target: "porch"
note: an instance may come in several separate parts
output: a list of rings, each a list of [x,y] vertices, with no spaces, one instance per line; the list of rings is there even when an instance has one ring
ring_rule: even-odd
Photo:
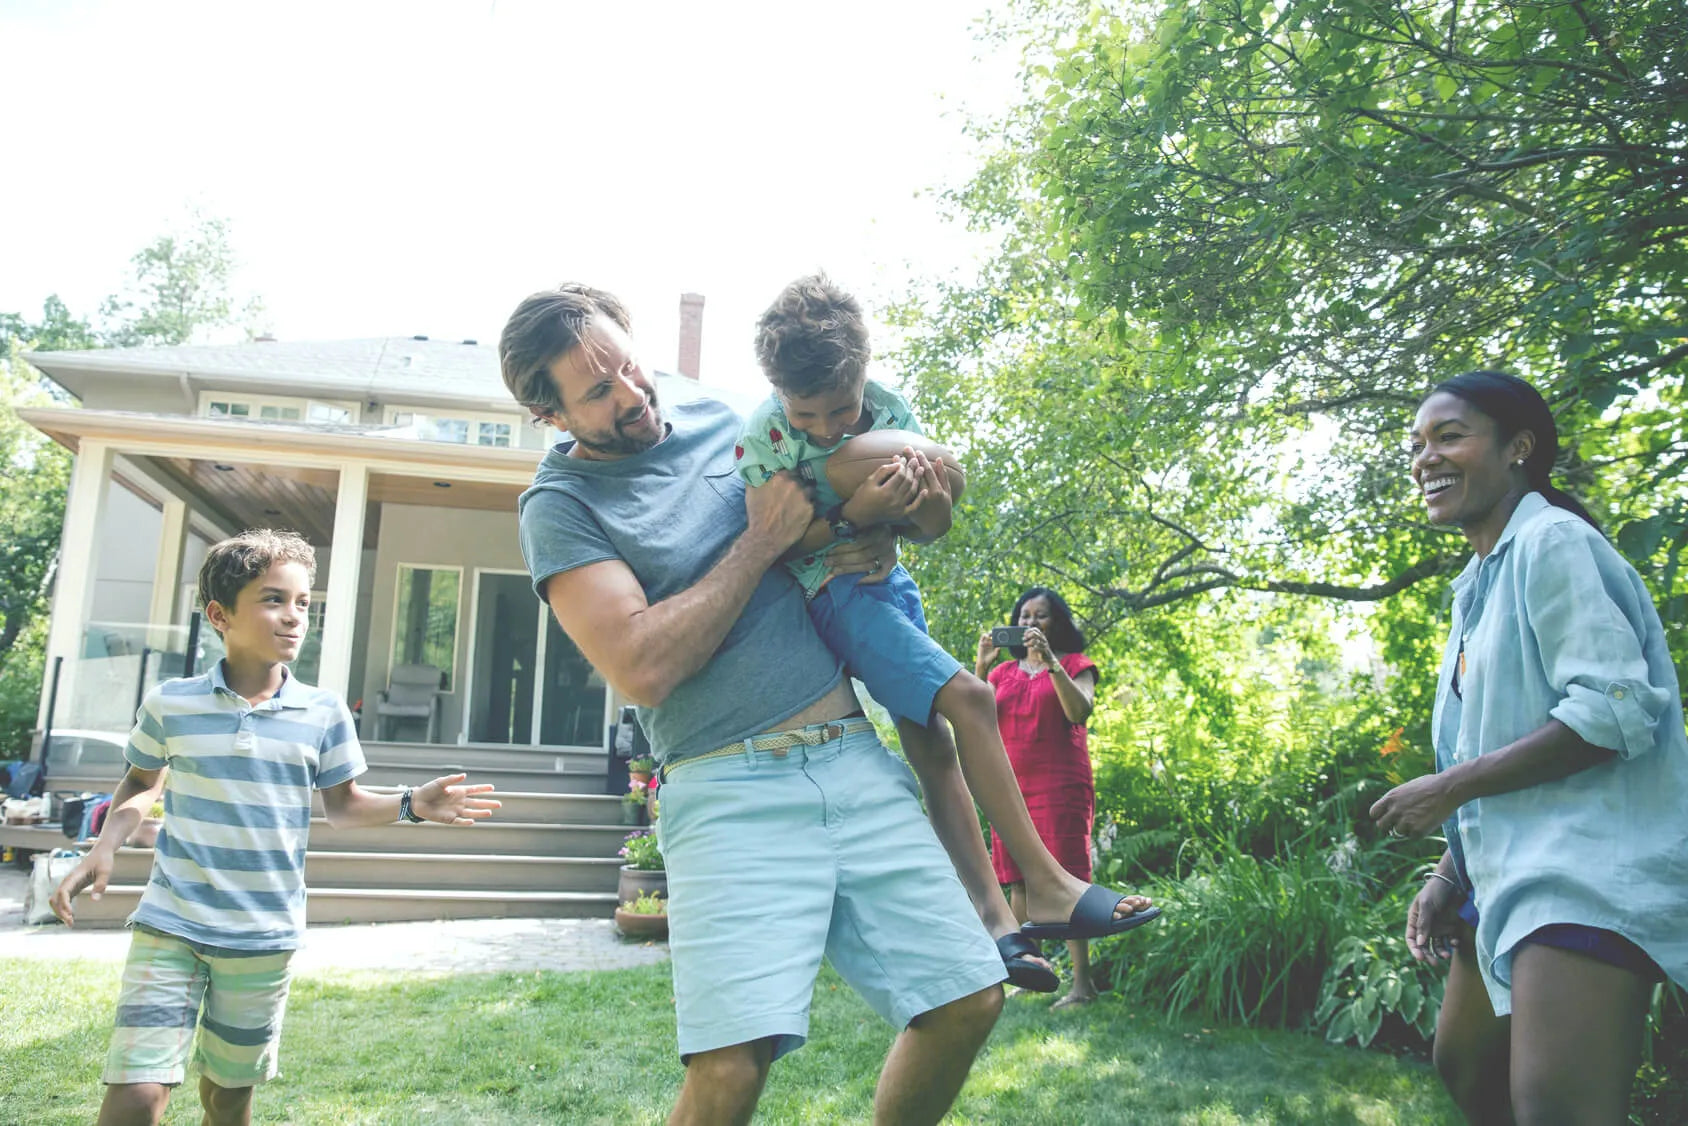
[[[313,922],[611,914],[622,836],[620,798],[609,790],[608,730],[615,700],[529,588],[516,540],[515,498],[530,479],[540,451],[397,440],[342,426],[305,426],[45,408],[23,412],[26,420],[75,452],[39,720],[50,790],[111,791],[122,774],[121,748],[141,696],[153,683],[209,667],[223,655],[218,637],[196,614],[195,575],[208,543],[248,526],[291,528],[311,542],[319,557],[310,636],[293,669],[300,678],[338,692],[355,708],[370,770],[359,783],[373,787],[413,784],[459,769],[496,786],[505,805],[495,821],[467,830],[402,825],[348,833],[315,823],[307,863]],[[124,850],[115,883],[101,902],[84,908],[90,923],[118,923],[131,910],[151,864],[150,850]],[[383,716],[380,701],[399,669],[431,669],[430,719]],[[4,827],[0,842],[31,850],[64,845],[58,828]]]

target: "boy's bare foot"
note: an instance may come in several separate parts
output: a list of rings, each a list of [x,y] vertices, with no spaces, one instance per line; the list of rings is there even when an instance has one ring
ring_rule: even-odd
[[[1098,995],[1093,991],[1081,993],[1075,990],[1053,1003],[1050,1007],[1052,1011],[1070,1007],[1090,1004],[1096,1000]]]

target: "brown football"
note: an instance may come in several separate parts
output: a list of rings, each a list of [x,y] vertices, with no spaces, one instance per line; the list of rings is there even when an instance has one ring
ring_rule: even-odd
[[[902,453],[904,447],[911,447],[921,452],[930,460],[942,459],[951,489],[952,501],[960,498],[965,486],[965,475],[951,451],[930,439],[908,431],[886,429],[869,431],[846,440],[826,461],[827,481],[840,497],[848,498],[883,464]]]

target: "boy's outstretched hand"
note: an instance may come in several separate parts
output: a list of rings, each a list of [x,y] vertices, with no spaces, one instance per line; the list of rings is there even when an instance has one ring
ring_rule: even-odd
[[[49,900],[52,911],[66,926],[74,926],[73,898],[83,890],[90,890],[91,898],[98,900],[104,892],[113,870],[113,858],[109,851],[95,846],[58,885]]]
[[[459,773],[434,779],[414,789],[411,796],[411,807],[414,813],[428,821],[445,824],[471,826],[478,820],[489,817],[502,806],[500,801],[477,796],[493,792],[495,788],[492,784],[457,785],[466,779],[466,774]]]

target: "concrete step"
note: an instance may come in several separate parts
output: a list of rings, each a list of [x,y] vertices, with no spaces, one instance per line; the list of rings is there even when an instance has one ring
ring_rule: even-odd
[[[586,795],[498,791],[493,796],[503,804],[493,817],[494,822],[527,822],[531,823],[621,826],[622,804],[618,797],[598,794]],[[313,814],[318,817],[324,816],[321,794],[313,794]],[[376,792],[392,792],[396,787],[372,785],[363,787]]]
[[[622,862],[619,857],[543,857],[522,855],[395,853],[320,851],[313,849],[306,856],[306,882],[311,894],[333,889],[382,889],[439,892],[510,891],[615,892]],[[114,867],[113,882],[121,884],[145,885],[150,875],[154,858],[152,849],[119,849]]]
[[[612,915],[617,902],[615,892],[421,891],[410,889],[311,889],[307,899],[307,922],[311,925],[488,918],[603,918]],[[93,929],[119,928],[138,903],[143,886],[112,884],[98,903],[80,895],[75,904],[77,926]]]
[[[502,792],[604,795],[606,788],[606,772],[536,770],[528,769],[471,767],[466,771],[470,784],[490,783]],[[371,762],[368,771],[358,779],[360,784],[376,786],[416,785],[455,771],[445,768],[451,764],[383,763]]]
[[[633,830],[620,826],[543,824],[489,820],[470,827],[397,823],[366,828],[336,829],[324,820],[313,820],[309,846],[314,850],[371,853],[393,852],[406,853],[495,855],[553,857],[616,857],[627,833]]]
[[[366,742],[362,744],[366,762],[413,764],[444,773],[446,767],[457,767],[470,770],[501,769],[602,773],[606,771],[607,751],[596,747],[522,746],[498,744],[445,744]]]

